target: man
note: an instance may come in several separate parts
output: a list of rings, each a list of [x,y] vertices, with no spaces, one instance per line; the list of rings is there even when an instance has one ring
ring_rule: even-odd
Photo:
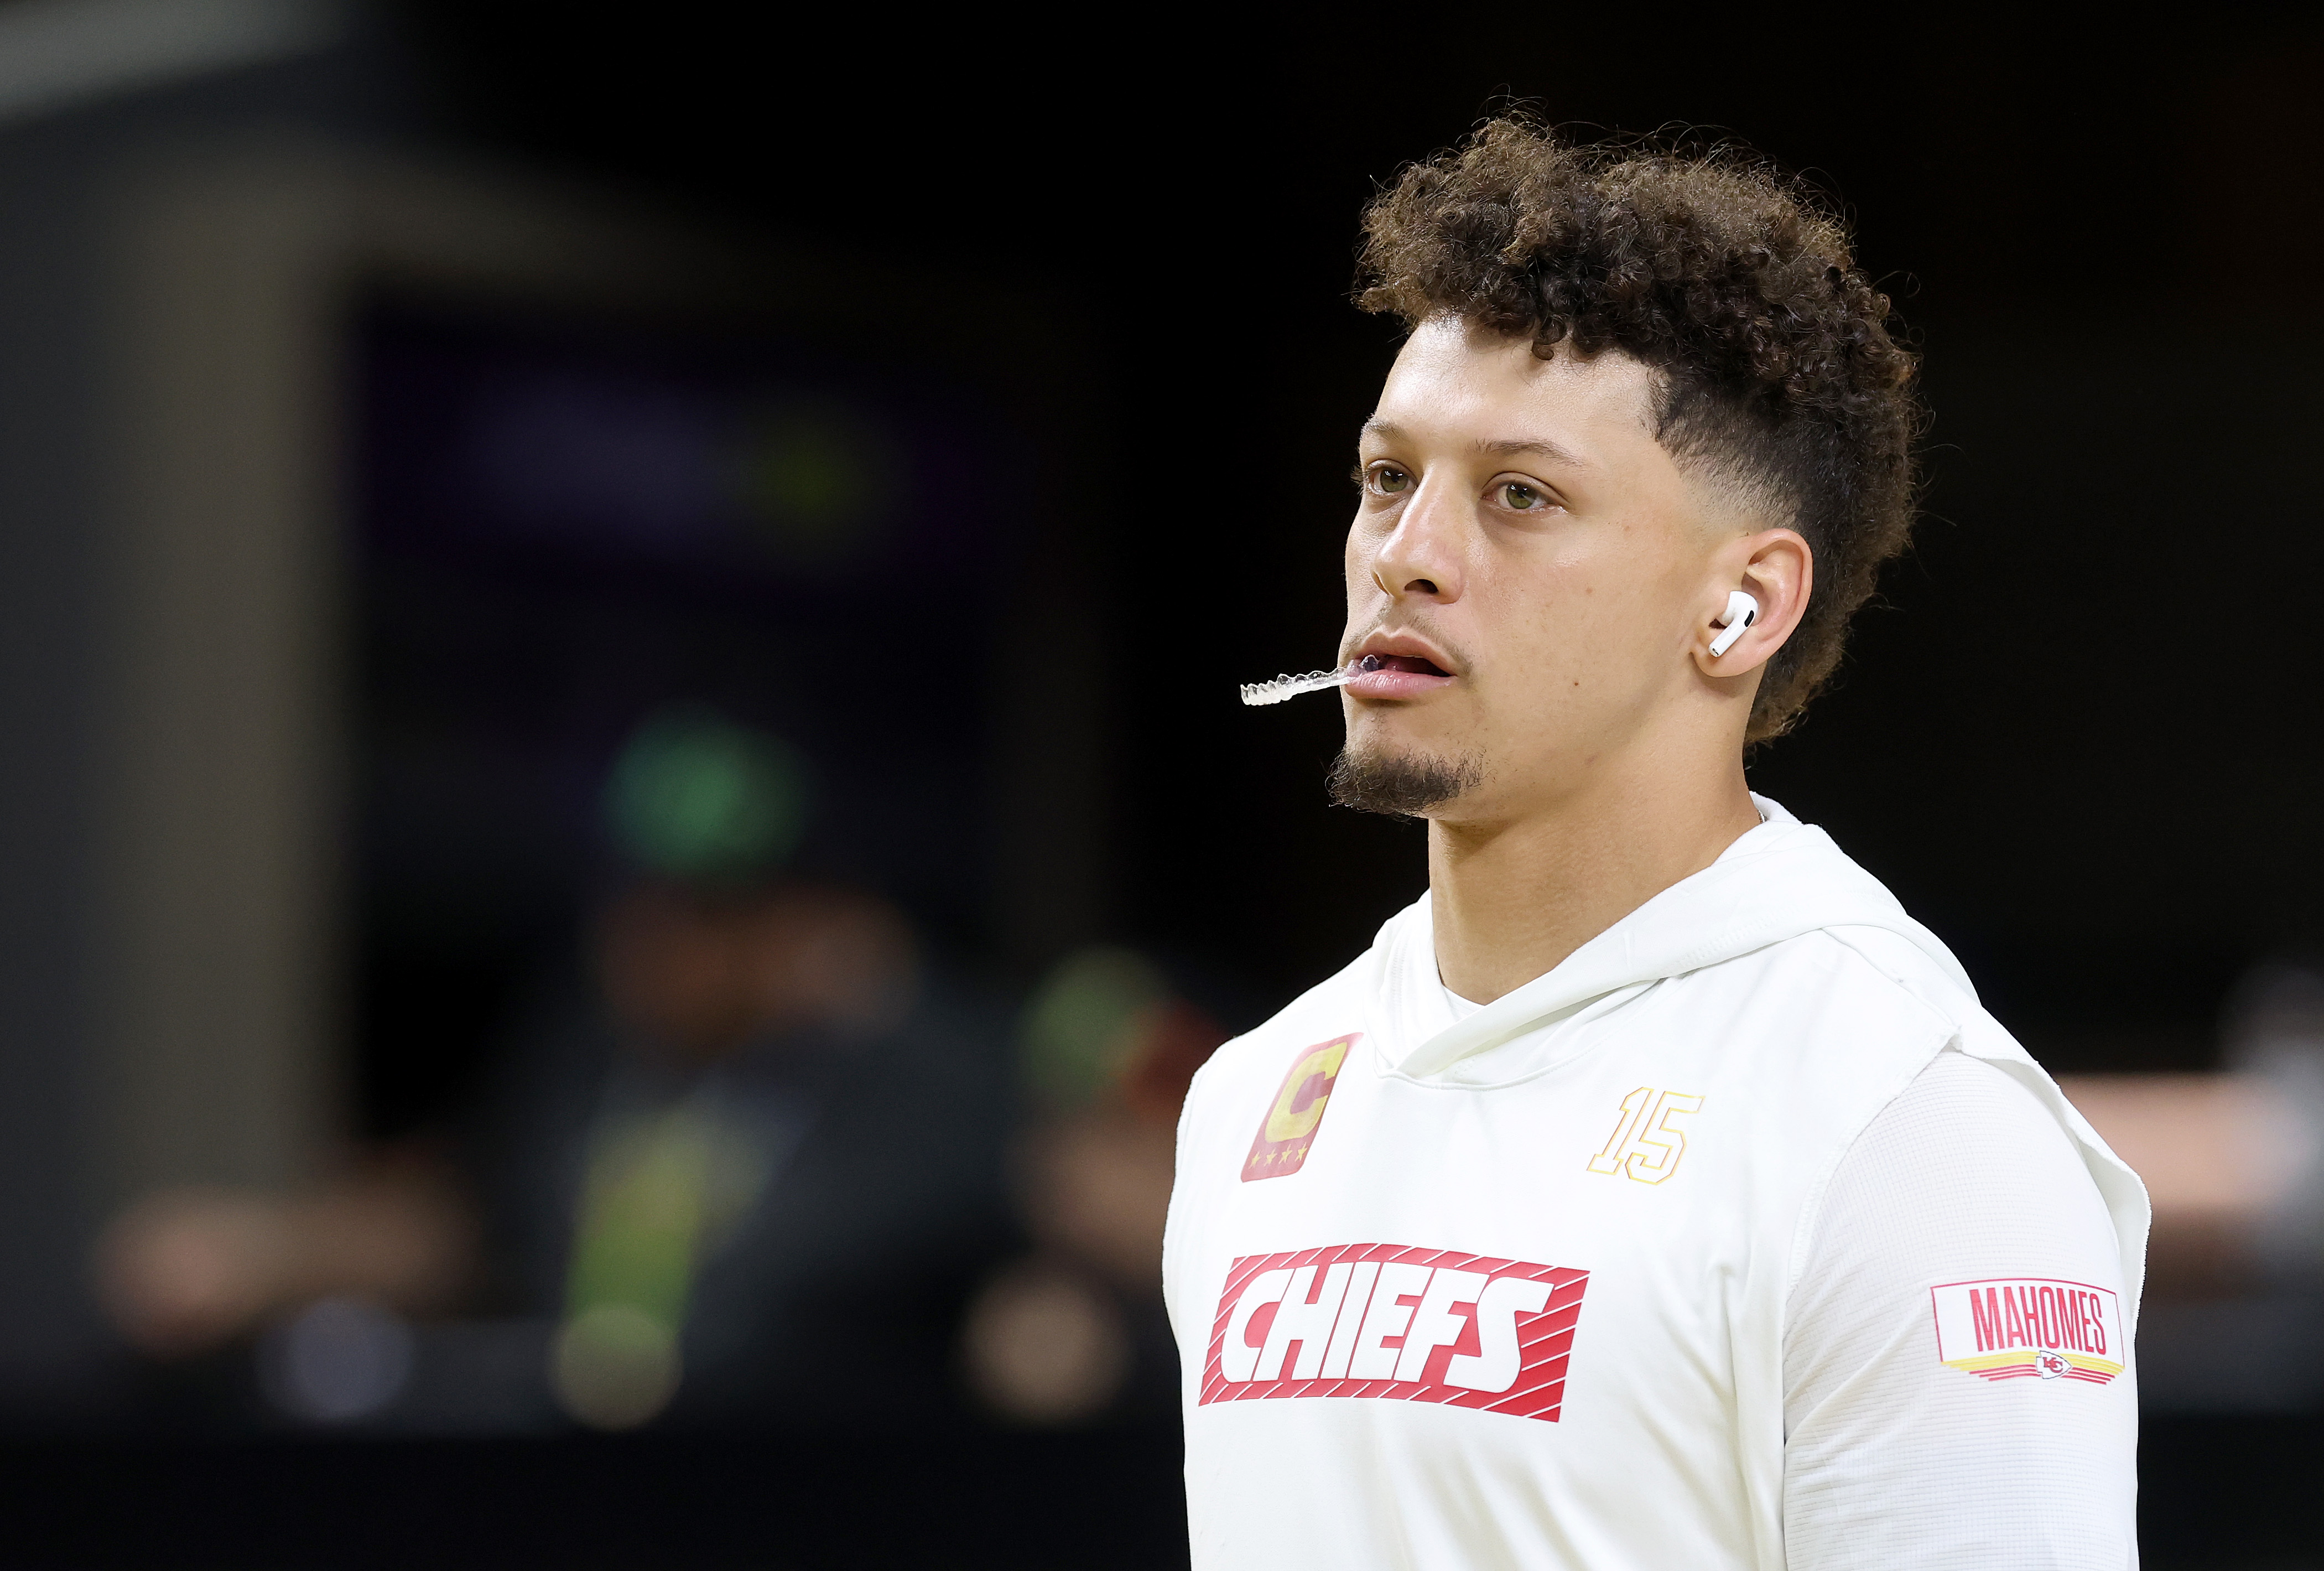
[[[263,1358],[271,1393],[294,1417],[422,1429],[535,1428],[562,1411],[590,1427],[927,1427],[954,1419],[953,1335],[971,1284],[1008,1241],[1003,1178],[1007,1099],[986,1010],[930,962],[902,911],[868,890],[801,873],[814,859],[806,762],[774,736],[689,707],[648,719],[618,757],[605,798],[608,864],[620,877],[596,914],[588,966],[555,966],[515,1014],[499,1060],[456,1127],[370,1148],[355,1174],[306,1194],[178,1189],[144,1197],[109,1230],[98,1262],[104,1302],[127,1340],[159,1358],[197,1356],[277,1321]],[[467,1323],[420,1331],[412,1364],[357,1409],[306,1372],[330,1350],[350,1295],[426,1317],[461,1312]]]
[[[1954,958],[1827,838],[1747,789],[1743,750],[1787,728],[1837,661],[1849,618],[1910,527],[1913,365],[1835,223],[1766,172],[1735,160],[1575,146],[1505,120],[1404,177],[1368,213],[1364,303],[1411,329],[1360,439],[1360,500],[1347,545],[1346,746],[1333,775],[1338,802],[1427,820],[1429,888],[1354,964],[1215,1056],[1184,1113],[1164,1275],[1183,1355],[1191,1523],[1197,1567],[2121,1566],[2133,1565],[2135,1404],[2129,1359],[2147,1219],[2144,1190],[1978,1001]]]

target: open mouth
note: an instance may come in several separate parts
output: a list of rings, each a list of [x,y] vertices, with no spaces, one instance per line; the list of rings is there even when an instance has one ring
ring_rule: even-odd
[[[1367,674],[1380,671],[1396,671],[1427,677],[1445,678],[1451,675],[1428,659],[1417,656],[1370,654],[1363,657],[1357,662],[1360,672]]]
[[[1357,670],[1342,689],[1354,699],[1394,701],[1416,698],[1446,688],[1455,679],[1452,674],[1425,653],[1376,652],[1364,654],[1355,661]]]

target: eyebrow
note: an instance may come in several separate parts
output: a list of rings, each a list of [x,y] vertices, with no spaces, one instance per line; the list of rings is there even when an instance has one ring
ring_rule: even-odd
[[[1482,440],[1477,444],[1479,452],[1502,456],[1536,455],[1546,457],[1555,462],[1576,467],[1588,467],[1588,461],[1569,449],[1544,439]]]
[[[1480,439],[1474,446],[1480,454],[1501,456],[1532,455],[1547,458],[1554,462],[1575,467],[1590,467],[1588,461],[1570,449],[1543,439]],[[1361,432],[1395,439],[1409,434],[1392,422],[1374,419],[1366,420]]]

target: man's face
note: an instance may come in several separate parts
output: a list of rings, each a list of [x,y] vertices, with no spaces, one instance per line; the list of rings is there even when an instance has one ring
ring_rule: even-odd
[[[1740,531],[1713,524],[1720,505],[1651,434],[1654,376],[1641,363],[1615,352],[1585,360],[1566,350],[1544,362],[1526,341],[1477,331],[1445,317],[1416,331],[1395,365],[1359,447],[1362,494],[1345,550],[1349,616],[1340,660],[1379,654],[1388,666],[1343,687],[1348,744],[1342,776],[1416,774],[1436,782],[1383,803],[1349,793],[1352,805],[1398,806],[1452,823],[1519,816],[1585,786],[1593,766],[1649,733],[1657,716],[1702,679],[1692,660],[1707,598],[1716,598],[1712,553]]]

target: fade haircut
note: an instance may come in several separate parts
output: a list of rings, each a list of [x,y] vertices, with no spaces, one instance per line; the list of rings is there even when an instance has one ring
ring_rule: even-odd
[[[1652,143],[1576,144],[1529,119],[1505,116],[1488,123],[1459,146],[1406,169],[1366,210],[1358,302],[1367,310],[1396,314],[1409,328],[1444,313],[1493,331],[1527,338],[1544,360],[1565,345],[1582,356],[1619,349],[1657,373],[1654,434],[1674,457],[1709,468],[1722,485],[1805,537],[1815,557],[1814,587],[1803,622],[1767,666],[1748,724],[1748,741],[1764,741],[1789,729],[1839,663],[1851,616],[1872,593],[1878,566],[1904,549],[1914,518],[1913,446],[1923,422],[1914,387],[1915,356],[1895,340],[1889,302],[1855,265],[1845,225],[1803,187],[1730,146],[1697,153]]]

